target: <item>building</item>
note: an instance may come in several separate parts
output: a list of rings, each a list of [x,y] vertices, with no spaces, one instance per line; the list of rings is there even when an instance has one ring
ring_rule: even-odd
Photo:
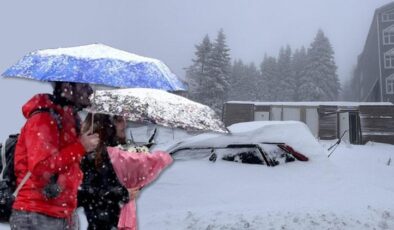
[[[394,102],[394,1],[375,10],[375,11],[368,35],[362,52],[359,56],[357,66],[354,74],[353,85],[358,85],[355,90],[356,97],[361,101],[368,102]]]
[[[312,134],[317,138],[325,140],[330,140],[340,138],[354,144],[362,144],[371,141],[394,144],[394,105],[389,102],[262,102],[240,101],[229,101],[224,103],[223,116],[223,120],[226,126],[240,122],[272,120],[281,121],[291,120],[304,122],[309,128]]]

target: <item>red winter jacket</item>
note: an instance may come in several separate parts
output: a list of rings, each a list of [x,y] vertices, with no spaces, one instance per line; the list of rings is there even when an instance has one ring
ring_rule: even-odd
[[[17,210],[35,212],[55,217],[64,218],[68,218],[76,208],[77,204],[77,190],[82,180],[82,173],[80,169],[80,161],[85,152],[84,147],[79,141],[76,129],[76,122],[72,108],[55,105],[47,94],[40,94],[35,96],[24,105],[22,109],[23,113],[27,120],[18,139],[15,152],[15,173],[18,185],[29,170],[33,174],[19,192],[13,205],[13,209]],[[59,174],[58,183],[62,190],[59,196],[53,199],[47,199],[43,196],[42,190],[49,182],[49,178],[54,174]],[[61,125],[61,129],[58,130],[57,119],[52,116],[49,112],[41,112],[30,115],[38,109],[53,109],[60,115]]]

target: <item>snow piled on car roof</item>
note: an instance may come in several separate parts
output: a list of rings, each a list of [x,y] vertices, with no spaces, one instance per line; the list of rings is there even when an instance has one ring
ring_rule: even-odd
[[[240,135],[250,137],[246,139],[255,142],[282,142],[287,144],[294,148],[297,151],[307,156],[319,155],[323,154],[327,155],[327,153],[318,142],[309,129],[303,122],[295,121],[255,121],[253,122],[249,122],[239,123],[229,126],[228,129],[235,135]]]

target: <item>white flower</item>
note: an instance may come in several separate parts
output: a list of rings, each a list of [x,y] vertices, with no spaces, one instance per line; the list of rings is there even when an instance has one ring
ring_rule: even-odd
[[[141,153],[149,153],[149,149],[145,146],[129,146],[127,149],[128,152]]]

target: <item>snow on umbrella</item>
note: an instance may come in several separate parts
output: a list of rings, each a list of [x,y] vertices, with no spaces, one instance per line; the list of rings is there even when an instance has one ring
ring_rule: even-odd
[[[207,131],[226,132],[225,126],[213,110],[209,107],[180,96],[160,90],[139,88],[133,89],[99,90],[96,93],[96,97],[91,108],[92,112],[114,114],[123,116],[128,120],[136,122],[148,122],[168,127],[179,128],[197,131]]]
[[[65,48],[41,50],[33,52],[25,56],[16,64],[5,71],[2,75],[6,77],[18,77],[38,80],[43,81],[59,81],[85,83],[125,88],[132,87],[140,87],[161,89],[171,91],[187,90],[184,85],[170,70],[164,63],[159,60],[145,57],[130,53],[100,44],[92,44],[84,46]]]
[[[117,147],[108,147],[107,150],[116,174],[122,184],[128,189],[135,188],[140,189],[153,181],[159,175],[162,170],[171,164],[173,160],[168,153],[157,151],[151,154],[141,153],[131,153],[127,151],[124,151]],[[118,228],[121,229],[128,229],[133,230],[137,229],[136,212],[136,207],[135,200],[131,200],[123,206],[119,217]]]

